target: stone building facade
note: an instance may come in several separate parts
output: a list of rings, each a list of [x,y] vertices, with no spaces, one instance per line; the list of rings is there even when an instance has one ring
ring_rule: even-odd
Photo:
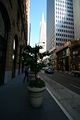
[[[0,0],[0,85],[1,85],[8,82],[10,80],[14,77],[15,77],[20,73],[22,72],[22,68],[21,53],[22,45],[26,44],[25,41],[24,32],[25,34],[24,24],[22,23],[24,23],[22,15],[21,0]]]
[[[69,72],[74,71],[80,71],[80,40],[75,40],[67,42],[63,45],[63,46],[58,49],[56,49],[55,53],[56,51],[56,57],[57,55],[56,60],[57,61],[56,66],[57,70],[67,71],[71,71]]]

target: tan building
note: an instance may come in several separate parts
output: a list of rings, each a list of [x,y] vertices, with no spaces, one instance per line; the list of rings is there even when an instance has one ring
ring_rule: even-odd
[[[58,49],[56,49],[57,60],[56,58],[57,63],[56,66],[57,66],[57,70],[68,71],[80,71],[80,40],[73,40],[75,41],[70,41],[65,43],[63,46]]]
[[[21,0],[22,4],[23,18],[24,22],[25,36],[26,44],[29,44],[29,35],[30,21],[30,14],[29,16],[30,12],[30,0]],[[28,31],[28,32],[27,33],[27,31]]]
[[[24,9],[22,5],[22,1],[20,0],[0,0],[0,85],[6,83],[14,77],[18,75],[22,70],[20,69],[22,69],[21,52],[21,47],[22,45],[27,43],[27,37],[26,32],[27,34],[28,30],[26,27],[25,29],[23,16],[24,12],[23,14],[23,8]]]

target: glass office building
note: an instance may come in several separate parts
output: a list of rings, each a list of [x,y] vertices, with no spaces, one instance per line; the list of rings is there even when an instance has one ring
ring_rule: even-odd
[[[59,47],[65,42],[69,40],[75,39],[74,38],[74,26],[73,11],[73,0],[47,0],[47,50],[51,51],[58,47]]]
[[[80,39],[80,0],[73,0],[73,4],[74,18],[74,27],[75,39],[78,39],[76,40]]]

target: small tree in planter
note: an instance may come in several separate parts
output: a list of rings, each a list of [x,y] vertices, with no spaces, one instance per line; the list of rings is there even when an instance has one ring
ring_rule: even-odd
[[[24,60],[25,66],[26,64],[30,66],[31,70],[34,74],[34,76],[33,80],[29,80],[28,87],[27,87],[30,94],[29,93],[30,97],[30,100],[33,107],[37,107],[41,106],[43,97],[43,91],[45,90],[46,86],[44,81],[37,77],[37,73],[41,70],[44,65],[42,60],[44,56],[49,55],[49,53],[48,52],[40,53],[39,50],[43,48],[40,46],[36,46],[32,48],[31,46],[27,46],[24,48],[23,55],[22,55]]]

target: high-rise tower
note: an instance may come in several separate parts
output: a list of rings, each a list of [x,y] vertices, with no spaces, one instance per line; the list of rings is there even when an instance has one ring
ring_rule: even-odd
[[[40,23],[40,32],[39,41],[39,45],[43,47],[40,51],[41,52],[47,51],[46,50],[46,24],[44,18],[44,14],[42,14],[42,19]]]
[[[74,27],[75,39],[80,39],[80,0],[73,0],[73,6],[74,20]]]
[[[75,39],[74,38],[74,26],[73,11],[73,0],[47,0],[47,50],[51,51],[58,47],[59,47],[65,42],[69,40]]]

